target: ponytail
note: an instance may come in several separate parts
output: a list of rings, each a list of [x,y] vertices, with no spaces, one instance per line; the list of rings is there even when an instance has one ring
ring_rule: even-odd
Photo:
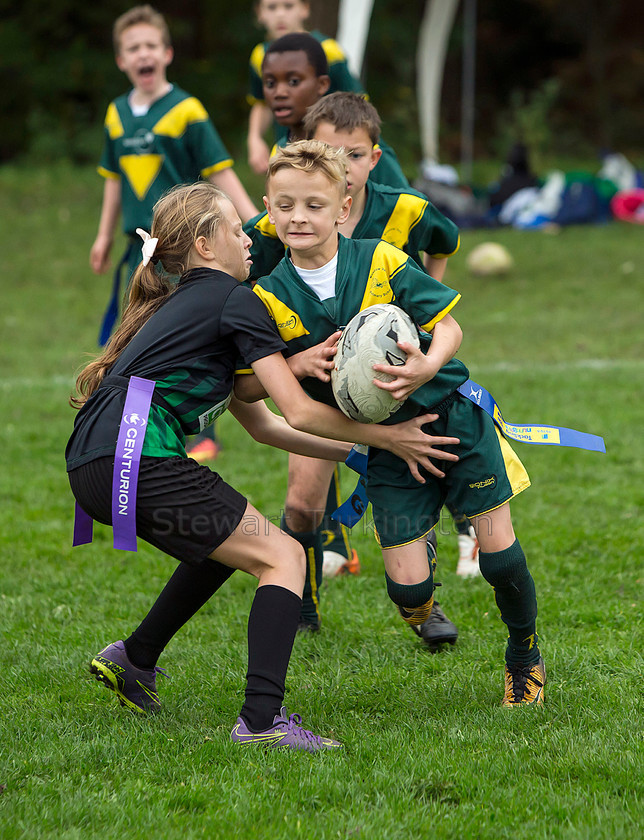
[[[106,373],[113,365],[123,350],[139,330],[156,311],[172,292],[173,288],[166,278],[159,273],[151,261],[147,265],[139,264],[131,281],[127,306],[124,312],[121,323],[100,355],[83,369],[76,379],[76,390],[78,395],[71,395],[69,402],[75,408],[80,408],[97,389],[101,383]]]
[[[77,394],[70,397],[70,405],[79,409],[100,385],[105,375],[134,336],[175,289],[168,278],[181,276],[190,266],[191,250],[200,234],[212,239],[225,218],[222,203],[230,200],[225,194],[206,180],[192,184],[175,186],[157,202],[154,208],[151,236],[142,231],[144,259],[136,270],[131,281],[127,306],[120,325],[100,355],[83,369],[75,381]],[[156,246],[146,253],[147,245],[153,237]],[[158,261],[162,267],[157,270]]]

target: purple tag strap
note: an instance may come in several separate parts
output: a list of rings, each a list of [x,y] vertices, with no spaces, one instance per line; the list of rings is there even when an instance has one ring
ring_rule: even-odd
[[[76,501],[75,506],[73,541],[72,545],[75,546],[91,543],[93,538],[93,520],[82,508]]]
[[[137,551],[136,528],[136,502],[139,470],[141,455],[155,382],[135,376],[131,376],[121,419],[115,455],[112,489],[112,519],[115,549]]]
[[[120,423],[114,465],[112,488],[112,515],[115,549],[137,551],[136,528],[136,502],[140,461],[155,383],[154,381],[132,376],[129,380],[125,403]],[[93,520],[76,501],[75,510],[73,546],[91,543],[93,536]]]

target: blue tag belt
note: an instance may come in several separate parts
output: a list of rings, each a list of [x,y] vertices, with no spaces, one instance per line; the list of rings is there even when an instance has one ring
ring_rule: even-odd
[[[505,421],[495,400],[485,388],[469,379],[457,389],[459,393],[476,404],[492,418],[505,437],[531,444],[561,446],[577,448],[604,453],[607,451],[602,437],[562,427],[539,424],[510,424]],[[366,449],[362,447],[351,451],[345,463],[361,475],[353,493],[332,515],[333,519],[348,527],[352,527],[360,520],[368,505],[366,490],[367,456]]]

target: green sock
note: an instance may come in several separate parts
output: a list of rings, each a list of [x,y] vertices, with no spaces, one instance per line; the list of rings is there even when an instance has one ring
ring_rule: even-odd
[[[480,551],[479,560],[482,575],[494,588],[496,602],[508,631],[508,639],[506,651],[506,661],[508,665],[536,663],[540,657],[536,628],[537,602],[534,581],[528,569],[525,556],[518,539],[513,545],[503,551],[488,553]]]

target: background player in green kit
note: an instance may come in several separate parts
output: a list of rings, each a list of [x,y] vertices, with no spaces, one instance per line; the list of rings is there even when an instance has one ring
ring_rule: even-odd
[[[421,349],[400,343],[408,358],[404,366],[375,365],[374,369],[394,375],[392,382],[378,385],[405,403],[387,422],[394,425],[431,408],[440,416],[427,429],[460,439],[452,449],[460,461],[445,465],[444,474],[424,474],[425,482],[410,484],[400,460],[372,447],[368,459],[367,491],[384,560],[388,593],[405,621],[418,627],[429,615],[433,602],[433,571],[427,555],[426,538],[447,501],[471,517],[481,546],[480,565],[483,576],[494,588],[497,605],[509,634],[506,653],[504,706],[543,702],[545,671],[536,633],[537,606],[534,583],[512,526],[508,501],[530,485],[526,471],[488,415],[456,391],[468,378],[467,368],[454,358],[463,334],[450,312],[461,296],[426,275],[408,255],[383,240],[352,240],[339,235],[339,227],[350,215],[351,197],[346,194],[346,155],[318,141],[304,141],[280,150],[269,166],[265,204],[281,240],[289,247],[285,257],[270,276],[259,281],[253,289],[265,303],[287,346],[287,355],[296,354],[334,334],[358,312],[375,303],[394,303],[406,311],[420,328]],[[306,391],[319,400],[335,405],[328,375],[301,379]],[[249,399],[263,395],[254,376],[240,377],[235,393]]]
[[[266,50],[274,40],[290,33],[306,31],[304,25],[310,14],[310,4],[304,0],[259,0],[255,4],[255,11],[258,23],[266,30],[267,40],[256,45],[251,54],[249,65],[249,94],[247,98],[251,107],[247,140],[249,164],[257,174],[265,174],[270,156],[269,148],[263,138],[273,121],[271,110],[265,103],[262,82],[262,64]],[[327,58],[330,83],[329,92],[345,90],[350,91],[361,91],[361,84],[350,72],[344,53],[338,42],[315,30],[309,33],[319,41]],[[288,132],[278,126],[278,137]]]
[[[206,179],[227,192],[243,221],[258,213],[232,167],[233,163],[202,103],[168,81],[166,73],[173,57],[168,28],[162,15],[148,5],[134,7],[119,17],[114,24],[113,34],[116,63],[132,84],[132,89],[109,104],[105,120],[104,147],[98,172],[105,178],[102,208],[97,236],[90,251],[90,264],[95,273],[103,273],[109,268],[109,257],[119,216],[123,213],[123,229],[131,239],[129,262],[130,275],[140,261],[140,241],[136,235],[136,227],[150,230],[153,204],[170,188],[177,184]]]
[[[329,92],[330,82],[328,64],[323,48],[317,40],[307,33],[294,33],[276,39],[266,51],[262,65],[262,78],[264,98],[270,108],[277,123],[287,129],[287,134],[278,139],[277,147],[281,147],[294,140],[305,139],[304,119],[307,109]],[[380,137],[379,144],[382,150],[382,156],[370,176],[371,180],[392,186],[405,187],[409,185],[392,148],[386,145]]]

